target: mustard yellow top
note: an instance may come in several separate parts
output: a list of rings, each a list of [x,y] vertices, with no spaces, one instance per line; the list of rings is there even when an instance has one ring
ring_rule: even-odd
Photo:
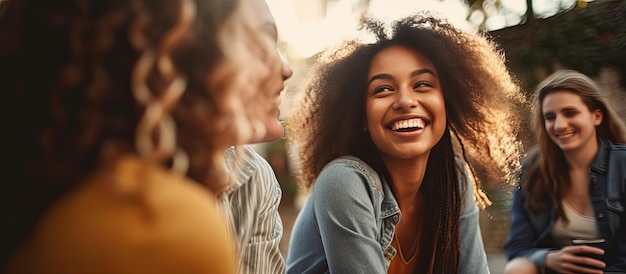
[[[418,259],[415,257],[419,257],[417,255],[419,247],[416,247],[414,253],[409,256],[408,261],[402,251],[400,244],[397,238],[397,234],[395,232],[391,242],[392,246],[396,249],[397,253],[391,261],[388,270],[387,274],[397,274],[414,273],[414,271],[417,266]]]
[[[42,273],[105,273],[109,274],[126,273],[140,274],[177,273],[236,273],[234,241],[229,238],[226,224],[211,193],[186,177],[132,157],[124,157],[101,169],[90,179],[60,198],[44,213],[32,234],[9,262],[6,273]]]

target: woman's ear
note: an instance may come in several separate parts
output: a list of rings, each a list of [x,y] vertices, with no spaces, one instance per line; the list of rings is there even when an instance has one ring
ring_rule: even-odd
[[[600,109],[596,109],[593,114],[594,124],[595,126],[599,126],[602,122],[603,118],[603,113]]]

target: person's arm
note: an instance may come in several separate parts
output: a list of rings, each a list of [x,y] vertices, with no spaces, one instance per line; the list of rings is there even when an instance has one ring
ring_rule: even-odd
[[[463,180],[467,182],[466,187],[461,189],[464,189],[462,199],[463,206],[460,218],[460,256],[459,260],[458,273],[489,273],[488,265],[480,229],[479,220],[479,209],[476,203],[476,199],[474,193],[474,186],[472,180]]]
[[[377,193],[372,193],[371,183],[366,175],[349,165],[341,164],[337,164],[327,167],[322,171],[315,184],[314,189],[309,199],[313,199],[313,210],[323,245],[330,273],[387,273],[386,263],[381,246],[377,240],[378,236],[377,218],[372,198]]]
[[[540,155],[538,148],[532,148],[529,152],[521,161],[522,166],[518,184],[513,193],[513,202],[510,217],[510,229],[505,244],[505,253],[508,261],[518,257],[524,257],[532,261],[540,272],[545,268],[545,263],[547,252],[553,249],[549,248],[537,248],[534,244],[539,237],[540,232],[535,230],[531,222],[531,217],[528,215],[526,199],[524,192],[521,188],[522,183],[532,168],[538,160]]]
[[[551,249],[547,248],[538,248],[532,245],[539,236],[533,227],[532,228],[530,217],[524,207],[525,205],[525,196],[520,187],[517,187],[513,194],[513,203],[511,211],[511,218],[509,234],[505,243],[505,251],[508,261],[517,257],[525,257],[531,260],[536,265],[539,270],[544,268],[546,255]]]
[[[253,225],[250,229],[250,237],[248,242],[241,246],[241,253],[243,263],[240,273],[285,273],[285,262],[280,250],[279,244],[283,234],[283,229],[281,219],[278,210],[280,202],[282,196],[280,186],[270,165],[262,158],[257,154],[254,159],[256,171],[248,183],[253,188],[258,190],[254,192],[260,196],[255,199],[259,203],[253,206],[257,206],[255,219]]]
[[[607,265],[605,272],[615,272],[617,273],[622,272],[626,272],[626,217],[622,213],[620,224],[619,232],[616,234],[614,239],[618,241],[617,259],[616,263],[611,265]]]

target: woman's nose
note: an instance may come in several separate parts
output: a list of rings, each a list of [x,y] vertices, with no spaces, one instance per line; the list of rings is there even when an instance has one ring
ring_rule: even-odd
[[[554,129],[562,129],[567,127],[567,120],[562,117],[556,116],[554,122]]]
[[[402,109],[406,110],[417,107],[419,103],[418,102],[417,98],[415,96],[411,91],[407,91],[406,89],[402,89],[397,92],[397,97],[393,105],[394,109]]]
[[[293,69],[291,67],[287,62],[285,57],[279,50],[279,57],[281,61],[282,65],[282,71],[283,81],[284,81],[292,77],[293,73]]]
[[[292,77],[293,73],[293,70],[290,65],[283,61],[282,67],[282,71],[283,81],[284,81]]]

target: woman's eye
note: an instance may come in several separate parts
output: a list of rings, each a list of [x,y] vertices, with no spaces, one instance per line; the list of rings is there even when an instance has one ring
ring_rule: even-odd
[[[415,83],[413,88],[415,89],[419,88],[428,87],[432,87],[432,86],[429,82],[425,81],[420,81]]]
[[[573,117],[578,113],[574,111],[566,111],[565,113],[564,111],[564,116],[569,117]]]
[[[382,92],[389,91],[393,90],[388,86],[382,86],[375,88],[373,93],[376,94]]]

